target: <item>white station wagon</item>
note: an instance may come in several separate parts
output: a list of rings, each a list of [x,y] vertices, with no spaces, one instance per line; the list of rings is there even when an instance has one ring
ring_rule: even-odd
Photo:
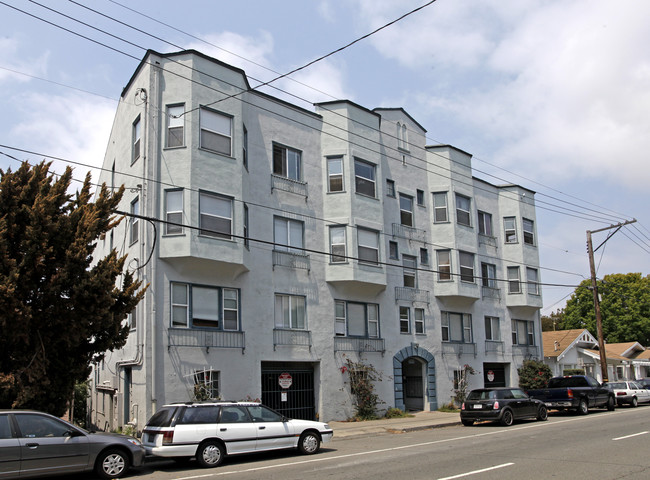
[[[327,423],[287,418],[267,407],[255,402],[191,402],[166,405],[153,415],[143,430],[142,441],[147,454],[163,457],[182,458],[195,457],[201,466],[208,467],[217,467],[227,455],[231,455],[271,450],[297,448],[302,454],[313,454],[319,451],[321,443],[330,442],[334,433]]]

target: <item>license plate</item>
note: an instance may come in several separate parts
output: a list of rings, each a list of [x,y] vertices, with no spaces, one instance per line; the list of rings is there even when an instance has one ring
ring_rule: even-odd
[[[476,404],[475,406],[474,404],[474,409],[482,409],[483,407],[483,405],[481,404]]]

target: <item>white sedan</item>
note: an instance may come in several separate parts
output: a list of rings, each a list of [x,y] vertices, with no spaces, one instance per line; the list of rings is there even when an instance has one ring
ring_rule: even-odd
[[[619,382],[613,382],[608,384],[609,388],[612,389],[616,397],[617,405],[627,404],[635,408],[640,403],[650,403],[650,390],[645,389],[640,385],[633,381],[621,381]]]

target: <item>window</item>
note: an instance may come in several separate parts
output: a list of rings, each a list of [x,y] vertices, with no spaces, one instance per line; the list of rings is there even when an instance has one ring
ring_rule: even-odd
[[[306,301],[304,296],[275,294],[275,327],[287,329],[306,329]]]
[[[342,301],[335,301],[335,336],[346,336],[346,302]]]
[[[437,250],[438,272],[438,280],[442,281],[451,280],[451,250]]]
[[[504,217],[505,243],[517,243],[516,221],[516,217]]]
[[[474,283],[474,254],[466,252],[459,252],[460,274],[461,281]]]
[[[303,239],[304,223],[300,221],[288,219],[280,217],[274,217],[274,249],[280,251],[301,254],[303,253]]]
[[[359,262],[378,265],[379,261],[378,232],[368,230],[361,228],[357,228],[358,254]]]
[[[391,197],[395,197],[396,195],[395,184],[394,180],[386,179],[386,192],[387,196]]]
[[[408,255],[403,255],[403,277],[404,287],[412,288],[416,288],[417,284],[416,270],[417,266],[417,257]]]
[[[137,326],[137,318],[136,311],[137,307],[130,312],[129,313],[127,319],[128,325],[130,330],[135,330]]]
[[[433,196],[434,220],[434,223],[444,223],[448,222],[447,199],[447,195],[446,191],[441,193],[434,193]]]
[[[248,206],[244,203],[243,209],[244,217],[243,222],[244,232],[244,245],[248,250],[249,246],[249,211]]]
[[[213,370],[196,370],[194,373],[194,397],[204,399],[216,399],[220,397],[219,388],[220,372]],[[218,407],[201,406],[196,408],[189,408],[185,409],[183,419],[179,420],[179,423],[187,424],[216,423],[217,417]]]
[[[277,175],[297,181],[302,181],[301,151],[296,150],[275,144],[273,146],[273,173]]]
[[[520,277],[518,265],[513,267],[507,267],[508,281],[509,290],[508,293],[513,294],[517,294],[521,293]]]
[[[243,125],[243,131],[242,152],[243,164],[246,169],[248,169],[248,133],[247,129],[245,125]]]
[[[199,217],[200,234],[220,238],[230,239],[232,232],[232,199],[214,194],[199,192],[199,203],[200,219]]]
[[[34,413],[15,414],[14,417],[23,437],[29,439],[47,437],[71,437],[69,425],[59,420]],[[61,447],[59,441],[54,441],[51,443],[46,440],[45,442],[50,444],[48,447],[42,446],[40,450],[44,448],[51,451],[48,457],[43,457],[44,452],[37,456],[33,454],[32,458],[54,458],[57,456],[55,452]],[[36,460],[29,463],[31,466],[32,471],[36,471],[34,467],[39,464],[42,468],[46,465],[56,465],[55,460],[50,460],[51,463],[40,463]],[[8,469],[5,469],[3,464],[3,473],[12,471]],[[69,447],[73,452],[76,447]],[[6,458],[3,451],[3,460],[7,459]],[[37,448],[37,446],[30,446],[29,448]],[[64,448],[67,451],[71,451]]]
[[[493,236],[492,221],[492,215],[485,212],[479,211],[478,214],[479,230],[479,234],[487,236]]]
[[[200,110],[200,148],[230,156],[232,151],[232,121],[231,117],[224,115],[212,110],[202,107]]]
[[[379,306],[376,304],[346,302],[347,312],[347,335],[352,336],[368,338],[379,338],[379,325],[378,312]]]
[[[527,293],[534,295],[539,295],[538,273],[537,269],[527,267],[526,271],[527,273]]]
[[[417,205],[420,206],[424,206],[424,192],[425,191],[417,189],[419,190],[416,190],[416,197]]]
[[[181,234],[183,231],[182,223],[183,219],[183,190],[165,190],[165,219],[167,223],[165,225],[165,234]]]
[[[375,174],[376,166],[372,164],[355,158],[354,162],[355,166],[355,181],[356,193],[369,196],[374,198],[376,196],[375,191]]]
[[[239,329],[239,301],[237,289],[202,286],[183,283],[171,282],[171,326],[175,328],[206,327],[234,331]]]
[[[135,121],[132,126],[132,140],[133,144],[132,151],[132,163],[136,161],[140,157],[141,153],[141,120],[139,116]]]
[[[481,268],[482,286],[490,288],[497,288],[496,275],[496,265],[492,264],[485,263],[481,263]]]
[[[424,309],[420,308],[415,308],[414,311],[414,315],[415,333],[418,334],[423,334],[424,332],[424,323],[425,325],[424,316]]]
[[[423,265],[429,265],[429,253],[427,248],[420,248],[420,263]]]
[[[534,221],[524,218],[522,219],[523,235],[523,239],[525,244],[531,245],[535,245],[534,238]]]
[[[520,320],[512,319],[512,341],[513,345],[524,345],[535,346],[534,330],[533,322],[529,321]]]
[[[470,210],[471,202],[470,198],[460,194],[456,194],[456,217],[457,223],[462,225],[471,226],[470,219]]]
[[[8,418],[8,415],[4,414],[6,415],[0,415],[0,440],[10,439],[12,438],[12,434],[11,429]]]
[[[139,198],[132,201],[130,209],[131,216],[130,219],[130,244],[133,244],[137,242],[139,237],[139,218],[136,216],[139,215]]]
[[[340,157],[327,158],[328,178],[328,192],[340,192],[344,190],[343,181],[343,159],[344,158]]]
[[[400,333],[410,333],[410,307],[400,306],[399,309],[399,315]]]
[[[408,133],[407,126],[398,122],[397,125],[397,133],[398,147],[399,149],[408,150]]]
[[[471,315],[467,314],[447,312],[441,312],[442,338],[443,342],[451,342],[472,343],[472,334]]]
[[[166,148],[184,146],[184,105],[179,105],[167,106],[167,139]]]
[[[485,330],[486,340],[497,341],[501,341],[500,332],[500,326],[499,317],[485,316]]]
[[[390,259],[399,259],[398,243],[394,241],[389,241],[389,255]]]
[[[400,224],[407,226],[413,226],[413,197],[400,193],[399,195],[400,217]]]
[[[330,251],[331,255],[330,259],[331,263],[340,263],[347,262],[346,241],[346,226],[332,226],[330,229]]]

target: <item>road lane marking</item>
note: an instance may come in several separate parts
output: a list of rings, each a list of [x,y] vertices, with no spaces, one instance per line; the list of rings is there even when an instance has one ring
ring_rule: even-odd
[[[507,463],[505,464],[499,465],[482,469],[464,473],[453,476],[439,478],[438,480],[450,480],[464,477],[493,470],[510,466],[514,465],[514,463]]]
[[[460,436],[456,437],[400,446],[368,451],[325,457],[321,457],[273,465],[222,472],[217,472],[199,475],[195,475],[182,477],[172,477],[172,480],[192,480],[236,474],[247,473],[271,469],[335,460],[387,452],[453,442],[463,440],[501,434],[521,430],[548,427],[565,423],[575,422],[589,420],[594,417],[588,416],[580,416],[576,417],[548,422],[538,422],[528,425],[510,427],[492,431]],[[606,412],[603,416],[634,413],[638,413],[638,408],[636,412],[630,409],[625,411]]]
[[[642,435],[649,433],[648,431],[644,431],[638,433],[620,437],[614,438],[611,440],[615,441],[629,438],[637,436]]]

